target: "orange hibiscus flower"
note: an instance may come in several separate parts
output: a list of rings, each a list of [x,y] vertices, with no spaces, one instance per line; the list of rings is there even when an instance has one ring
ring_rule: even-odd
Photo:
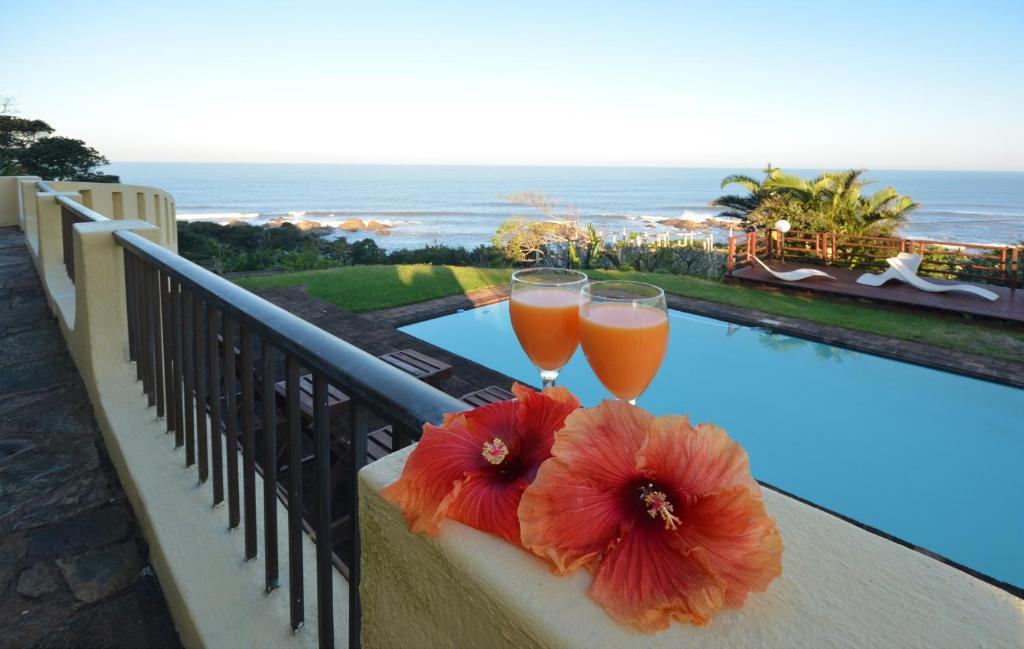
[[[568,414],[579,408],[579,401],[564,388],[547,388],[541,393],[517,384],[511,388],[517,399],[447,415],[441,426],[425,425],[420,442],[409,456],[400,479],[383,491],[384,497],[400,506],[412,531],[436,535],[443,519],[447,517],[483,531],[495,534],[516,545],[521,544],[517,509],[521,495],[550,454],[555,432],[561,429]]]
[[[693,427],[684,416],[657,417],[621,401],[605,401],[596,408],[580,410],[568,417],[547,461],[521,499],[519,510],[523,546],[552,562],[560,575],[584,565],[594,573],[588,593],[618,621],[652,632],[669,627],[672,618],[702,624],[725,605],[741,607],[749,591],[763,591],[781,572],[782,541],[774,522],[764,510],[759,487],[751,476],[746,453],[721,430],[706,423]]]

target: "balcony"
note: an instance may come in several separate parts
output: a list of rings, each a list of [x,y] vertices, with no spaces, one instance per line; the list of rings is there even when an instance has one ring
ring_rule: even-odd
[[[637,646],[881,646],[1018,642],[1024,630],[1024,610],[1019,599],[939,562],[779,493],[766,491],[766,501],[787,542],[786,575],[743,611],[725,613],[705,630],[680,624],[658,636],[641,636],[614,623],[585,596],[586,575],[554,580],[542,563],[516,549],[454,523],[437,540],[409,535],[401,515],[378,495],[381,488],[396,478],[423,422],[437,422],[467,405],[176,255],[173,197],[153,188],[0,178],[0,224],[20,227],[53,314],[83,382],[112,461],[140,525],[182,643],[188,647],[281,646]],[[385,431],[392,454],[368,467],[368,449]],[[342,417],[334,409],[337,390],[349,399]]]

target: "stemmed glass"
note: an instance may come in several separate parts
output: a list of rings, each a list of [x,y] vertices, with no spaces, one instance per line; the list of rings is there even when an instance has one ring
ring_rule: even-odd
[[[520,270],[513,274],[509,308],[513,328],[523,349],[534,365],[539,369],[543,387],[554,385],[560,371],[573,355],[579,343],[579,309],[581,290],[588,280],[585,274],[575,270],[543,267]]]
[[[580,306],[580,338],[583,352],[595,374],[608,391],[616,397],[634,404],[656,375],[664,357],[668,340],[669,326],[665,297],[662,289],[654,285],[632,281],[612,280],[591,282],[582,291]]]

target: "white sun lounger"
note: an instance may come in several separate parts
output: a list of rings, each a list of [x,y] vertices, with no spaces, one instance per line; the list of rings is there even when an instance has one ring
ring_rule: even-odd
[[[864,285],[879,287],[891,280],[903,281],[920,290],[933,293],[958,292],[969,293],[991,301],[997,300],[999,296],[992,291],[970,284],[940,284],[929,281],[919,276],[917,272],[921,262],[921,256],[917,254],[905,253],[900,253],[894,258],[890,258],[886,260],[890,267],[885,272],[878,274],[865,273],[857,279],[857,283]]]
[[[892,259],[889,258],[890,266],[885,272],[878,274],[865,273],[859,277],[856,281],[861,284],[870,286],[879,287],[891,280],[905,281],[898,270],[892,264]],[[895,259],[899,260],[907,271],[916,276],[922,259],[921,255],[908,253],[899,253]]]
[[[830,279],[836,279],[831,275],[819,270],[806,268],[783,272],[779,272],[774,270],[769,267],[756,256],[751,255],[751,258],[755,261],[765,270],[775,278],[785,281],[798,281],[812,277],[822,277]]]

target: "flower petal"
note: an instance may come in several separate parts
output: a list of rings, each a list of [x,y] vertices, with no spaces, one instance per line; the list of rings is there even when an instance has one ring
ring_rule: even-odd
[[[623,402],[605,401],[595,408],[576,411],[569,415],[552,448],[553,457],[541,466],[533,483],[524,492],[519,508],[523,546],[553,562],[558,573],[570,571],[595,559],[609,547],[636,518],[622,513],[621,490],[639,477],[634,456],[644,443],[645,430],[653,419],[648,413]]]
[[[685,545],[704,548],[710,567],[716,575],[724,580],[726,600],[729,605],[735,607],[742,606],[749,591],[765,591],[770,582],[782,574],[782,561],[783,543],[774,521],[767,513],[759,493],[755,494],[745,487],[737,486],[699,497],[685,504],[681,525],[676,531]]]
[[[724,605],[724,594],[721,582],[713,574],[703,548],[684,548],[675,534],[655,526],[638,526],[610,550],[595,570],[588,594],[605,608],[612,617],[621,623],[634,625],[649,633],[667,628],[673,619],[703,624]]]
[[[565,388],[549,387],[539,393],[517,383],[512,386],[512,392],[517,396],[515,428],[522,452],[520,456],[527,482],[532,482],[538,468],[550,456],[556,433],[563,428],[567,416],[581,407],[579,401]]]
[[[448,517],[485,532],[492,533],[515,545],[520,545],[520,525],[517,513],[517,509],[522,493],[528,484],[523,480],[507,480],[492,472],[470,474],[457,492],[452,495],[450,504],[447,508]]]
[[[759,494],[759,487],[751,476],[747,454],[741,446],[728,437],[725,431],[710,424],[703,424],[693,427],[685,416],[660,416],[654,420],[647,443],[638,456],[638,462],[645,474],[656,479],[674,492],[675,497],[692,497],[735,486],[744,486]]]
[[[475,408],[464,413],[469,430],[475,439],[480,440],[480,448],[477,454],[478,459],[482,461],[475,466],[481,469],[485,469],[487,464],[482,455],[482,445],[485,441],[489,442],[496,437],[501,439],[509,449],[509,454],[514,457],[519,454],[521,446],[516,434],[517,404],[512,400],[485,405]]]
[[[657,417],[639,459],[643,472],[671,491],[669,498],[677,505],[675,513],[681,521],[677,532],[685,547],[703,547],[712,570],[725,581],[727,602],[732,606],[741,606],[750,590],[763,591],[781,572],[782,541],[773,520],[765,511],[759,486],[751,476],[746,452],[722,430],[709,424],[691,427],[685,417]]]
[[[386,499],[399,505],[409,523],[410,529],[413,533],[425,532],[433,535],[437,534],[453,494],[457,492],[468,475],[486,464],[481,455],[483,443],[488,440],[482,433],[471,429],[463,413],[445,417],[445,426],[425,425],[421,440],[408,457],[402,474],[398,481],[384,489],[382,493]]]
[[[610,485],[619,484],[638,475],[636,456],[645,443],[648,431],[654,419],[648,412],[622,401],[605,400],[595,408],[577,410],[568,417],[552,449],[553,456],[573,466],[589,481]]]

